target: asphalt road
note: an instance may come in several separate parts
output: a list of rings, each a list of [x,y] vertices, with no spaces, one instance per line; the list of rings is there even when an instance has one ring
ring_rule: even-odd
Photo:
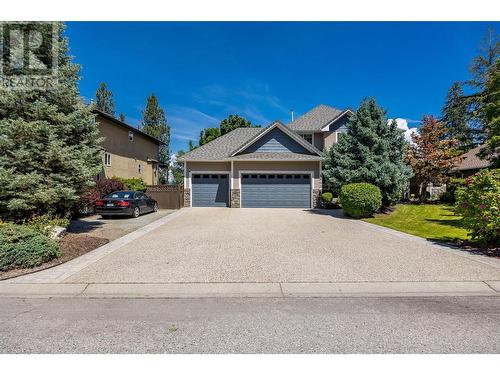
[[[6,353],[500,353],[500,298],[496,297],[393,297],[389,298],[353,298],[203,299],[0,299],[0,353]]]

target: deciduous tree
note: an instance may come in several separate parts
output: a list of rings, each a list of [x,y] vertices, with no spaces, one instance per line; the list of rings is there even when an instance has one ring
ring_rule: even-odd
[[[431,183],[441,184],[446,182],[449,177],[449,173],[459,159],[456,154],[455,148],[457,144],[456,140],[443,138],[447,130],[444,123],[438,121],[432,116],[424,116],[422,126],[417,133],[412,134],[413,142],[407,154],[407,163],[413,168],[414,180],[419,185],[419,197],[421,201],[427,201],[427,186]]]

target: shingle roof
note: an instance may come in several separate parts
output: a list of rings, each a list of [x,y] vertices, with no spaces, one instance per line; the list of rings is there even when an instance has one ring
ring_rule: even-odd
[[[490,167],[492,164],[490,160],[484,159],[479,158],[478,154],[482,148],[482,146],[478,146],[468,151],[462,155],[462,159],[460,163],[458,163],[455,169],[459,171],[466,170],[480,169]]]
[[[179,162],[180,161],[211,160],[209,161],[227,160],[233,152],[266,129],[258,128],[238,128],[216,139],[189,152],[178,158]]]
[[[185,154],[177,159],[179,162],[190,161],[212,161],[235,160],[322,160],[322,152],[279,122],[274,122],[266,128],[238,128],[216,139]],[[257,139],[263,133],[269,132],[273,128],[278,128],[301,145],[312,154],[288,153],[281,152],[271,153],[252,153],[240,154]]]
[[[322,104],[312,109],[296,119],[288,125],[290,129],[297,131],[319,131],[326,125],[333,120],[341,115],[345,111]]]

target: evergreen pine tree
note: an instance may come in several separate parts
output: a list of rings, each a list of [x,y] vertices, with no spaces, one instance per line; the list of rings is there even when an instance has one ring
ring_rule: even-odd
[[[168,169],[168,165],[170,158],[170,152],[169,148],[170,140],[170,128],[167,123],[164,110],[159,106],[157,97],[152,93],[147,99],[146,107],[143,113],[142,127],[142,131],[161,141],[159,152],[159,159],[160,163],[167,165],[167,168],[161,168],[160,173],[160,182],[165,183],[167,179]]]
[[[94,115],[79,95],[77,84],[79,79],[80,66],[74,64],[68,54],[68,40],[63,34],[64,25],[60,22],[58,31],[59,47],[58,53],[59,67],[57,72],[59,84],[49,91],[0,91],[0,215],[2,219],[22,220],[34,214],[63,214],[69,211],[85,189],[94,183],[94,179],[102,169],[99,145],[99,135]]]
[[[498,59],[496,63],[496,69],[490,71],[483,95],[483,99],[486,123],[485,130],[486,139],[485,144],[485,148],[481,151],[481,156],[490,159],[493,163],[493,167],[500,167],[500,59]]]
[[[364,99],[356,113],[352,115],[347,126],[347,133],[338,135],[338,143],[333,144],[327,154],[326,161],[323,173],[326,184],[337,193],[344,184],[356,182],[366,182],[374,184],[380,188],[385,206],[392,204],[399,200],[412,174],[411,168],[404,164],[406,144],[403,133],[398,129],[395,122],[388,124],[384,110],[377,105],[374,99]]]
[[[115,113],[115,104],[112,92],[108,90],[106,85],[103,81],[96,92],[96,99],[95,108],[114,117]]]
[[[459,149],[464,152],[471,148],[474,143],[472,130],[469,126],[469,122],[468,99],[464,95],[461,83],[455,82],[449,90],[446,99],[442,112],[443,114],[442,121],[446,127],[446,138],[456,140]]]

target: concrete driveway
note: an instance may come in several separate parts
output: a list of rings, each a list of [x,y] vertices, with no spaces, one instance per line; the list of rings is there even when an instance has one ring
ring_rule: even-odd
[[[182,210],[177,217],[90,264],[66,278],[63,282],[76,283],[167,283],[188,282],[192,283],[245,282],[257,283],[270,282],[322,282],[461,281],[500,280],[500,268],[482,261],[483,257],[477,256],[466,257],[380,227],[342,217],[338,211],[317,211],[293,209],[233,209],[190,208]]]

